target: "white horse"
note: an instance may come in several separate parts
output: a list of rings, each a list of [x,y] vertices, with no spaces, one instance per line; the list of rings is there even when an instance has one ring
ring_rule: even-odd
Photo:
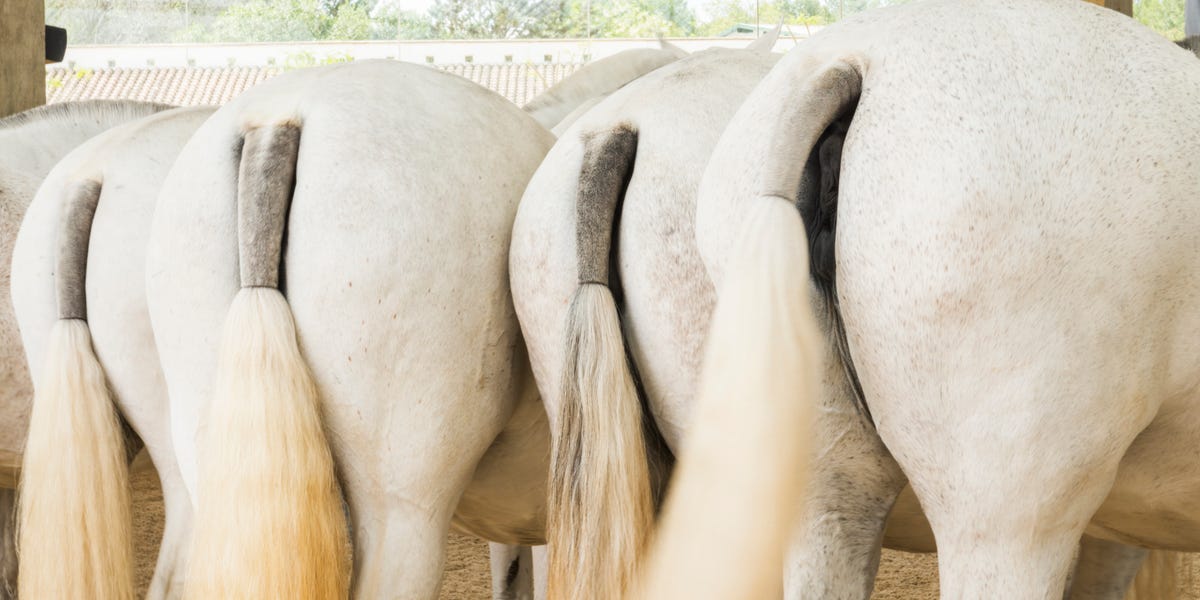
[[[524,106],[529,111],[553,132],[556,137],[561,136],[580,118],[590,111],[613,91],[666,64],[687,56],[687,52],[660,38],[661,50],[637,50],[625,51],[599,61],[582,69]],[[490,543],[489,549],[492,580],[493,598],[497,600],[544,598],[547,575],[544,568],[547,560],[545,547],[526,548]],[[769,52],[779,37],[781,26],[752,43],[752,47],[762,52]]]
[[[691,414],[701,348],[715,296],[690,233],[702,168],[726,120],[774,60],[766,57],[755,67],[701,53],[631,84],[616,98],[602,104],[552,149],[527,191],[516,229],[512,270],[516,302],[552,422],[560,424],[561,399],[573,397],[554,388],[556,369],[563,369],[563,349],[568,305],[588,259],[580,254],[575,239],[584,232],[619,238],[614,282],[623,294],[620,326],[608,351],[624,353],[619,336],[623,332],[654,420],[672,450],[680,450]],[[832,523],[826,528],[797,534],[789,575],[789,594],[869,594],[878,557],[877,533],[857,545],[838,546],[842,524]],[[903,486],[904,480],[874,432],[846,395],[823,395],[822,460],[813,469],[816,477],[834,491],[839,478],[864,476],[873,469]],[[594,582],[616,578],[579,570],[580,557],[597,555],[590,528],[632,527],[635,535],[644,535],[648,524],[630,525],[619,511],[594,509],[596,501],[631,502],[625,497],[580,501],[581,518],[563,517],[564,530],[551,532],[568,540],[554,557],[556,588],[596,590]],[[626,154],[616,165],[632,164],[634,175],[615,198],[587,198],[581,180],[599,171],[584,160],[589,135],[620,129],[624,122],[637,134],[636,159]],[[1082,559],[1073,594],[1082,599],[1103,597],[1083,589],[1126,589],[1144,552],[1084,537]],[[915,497],[907,487],[893,506],[894,494],[868,518],[888,521],[884,545],[918,553],[936,551],[934,539]],[[585,425],[573,430],[554,427],[559,444],[604,449],[617,434]],[[609,461],[617,475],[637,478],[646,461],[637,452]],[[567,459],[564,478],[609,478],[603,464],[580,465],[577,476]],[[619,410],[613,400],[580,394],[580,405],[594,404],[598,421],[604,423],[604,411]],[[852,513],[860,508],[835,492],[824,499],[826,512]],[[832,355],[824,370],[828,389],[842,379],[843,367]],[[589,212],[583,202],[618,204],[613,212]],[[587,326],[597,317],[572,317],[577,325]],[[608,358],[605,368],[622,369],[622,361]],[[804,548],[821,548],[819,556],[806,556]],[[592,570],[602,572],[613,563],[599,563]],[[626,551],[614,550],[610,556],[630,556]],[[594,457],[604,450],[582,451]],[[637,397],[625,396],[631,406]]]
[[[114,128],[93,138],[66,156],[49,174],[25,216],[15,247],[12,266],[13,302],[36,387],[20,491],[20,594],[26,597],[129,598],[133,592],[132,547],[127,462],[133,453],[122,427],[126,422],[147,449],[162,483],[166,523],[150,597],[179,596],[183,552],[190,528],[191,506],[177,468],[170,434],[166,391],[154,344],[145,297],[145,249],[159,189],[174,159],[194,131],[216,109],[202,107],[169,110]]]
[[[327,598],[346,594],[345,531],[339,483],[353,524],[354,596],[434,598],[440,582],[447,531],[451,525],[493,541],[530,545],[543,543],[547,426],[511,304],[507,276],[507,250],[519,195],[554,138],[533,119],[497,95],[462,79],[429,68],[390,61],[365,61],[289,73],[262,84],[224,106],[191,138],[164,185],[148,251],[148,303],[170,395],[173,442],[196,512],[187,591],[189,597]]]
[[[627,589],[653,513],[652,485],[643,433],[643,411],[624,363],[621,323],[628,326],[631,353],[655,412],[654,419],[673,448],[683,421],[679,407],[691,397],[713,296],[691,234],[692,211],[700,175],[724,122],[776,60],[765,43],[744,51],[716,49],[696,53],[639,79],[604,100],[566,132],[544,161],[525,193],[514,230],[511,268],[514,298],[555,438],[550,515],[549,591],[552,597],[614,597]],[[572,393],[560,389],[567,371],[587,378]],[[611,279],[623,294],[621,322],[617,318],[617,302],[607,289]],[[572,356],[563,345],[569,332],[579,340]],[[616,272],[609,275],[610,249],[616,252]],[[613,220],[620,215],[619,234],[615,234]],[[597,364],[583,364],[591,356]]]
[[[629,82],[687,55],[685,51],[665,41],[660,39],[660,49],[642,48],[622,51],[611,56],[588,63],[570,76],[554,85],[525,104],[522,108],[547,129],[554,130],[565,121],[570,122],[594,105],[597,100],[610,94]]]
[[[52,167],[67,153],[88,139],[116,125],[169,108],[165,105],[126,101],[90,101],[57,104],[33,109],[0,120],[0,516],[0,570],[5,583],[0,586],[0,597],[6,597],[16,589],[17,564],[11,516],[15,508],[15,492],[24,450],[33,390],[11,301],[9,267],[21,221],[40,184]]]
[[[1200,322],[1200,284],[1195,277],[1200,213],[1191,209],[1200,187],[1195,145],[1200,136],[1200,65],[1194,57],[1119,14],[1082,3],[1021,0],[1006,3],[931,1],[868,13],[829,28],[781,61],[738,111],[714,153],[701,187],[696,234],[709,272],[722,292],[792,276],[785,266],[811,260],[797,251],[785,261],[747,263],[740,248],[802,240],[807,227],[814,284],[811,296],[831,335],[827,353],[849,366],[839,388],[861,386],[862,414],[868,414],[919,498],[937,538],[943,598],[1052,598],[1064,587],[1074,545],[1082,534],[1144,547],[1200,549],[1194,503],[1200,483],[1192,441],[1200,351],[1191,332]],[[882,534],[882,516],[902,486],[903,477],[847,474],[836,488],[811,487],[861,500],[857,513],[829,512],[810,498],[804,529],[836,523],[850,543],[868,550]],[[746,307],[785,320],[808,303],[765,293]],[[738,349],[766,359],[775,351],[769,344]],[[974,51],[977,39],[998,40],[987,52]]]

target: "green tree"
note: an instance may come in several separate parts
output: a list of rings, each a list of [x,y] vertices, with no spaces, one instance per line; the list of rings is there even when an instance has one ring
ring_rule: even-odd
[[[904,3],[910,0],[759,0],[757,20],[761,24],[772,25],[782,20],[786,25],[823,25],[862,11],[878,7]],[[706,36],[719,35],[739,23],[755,23],[755,0],[710,0],[704,7],[710,18],[697,26],[697,33]]]
[[[365,6],[359,5],[340,6],[333,17],[324,39],[341,40],[363,40],[372,38],[371,19]]]
[[[549,1],[527,0],[435,0],[428,11],[431,28],[436,37],[460,39],[504,39],[538,37],[549,37],[553,24],[562,21],[562,15],[567,9],[567,0]]]
[[[1134,7],[1134,15],[1137,20],[1169,39],[1178,40],[1184,38],[1185,12],[1185,5],[1184,0],[1135,0]]]
[[[208,36],[211,41],[243,42],[268,41],[303,41],[324,39],[331,26],[333,18],[322,10],[318,0],[254,0],[231,6],[219,17],[213,25]]]
[[[657,35],[684,36],[693,34],[696,28],[696,17],[685,0],[607,0],[602,2],[592,1],[592,34],[601,37],[649,37]]]
[[[429,11],[430,22],[435,37],[477,39],[482,38],[579,37],[644,37],[659,35],[690,35],[695,29],[695,17],[686,0],[592,0],[589,7],[587,0],[435,0]]]
[[[47,23],[68,29],[70,44],[127,44],[171,41],[173,32],[184,26],[184,14],[182,2],[174,0],[164,2],[145,0],[46,0],[45,7]]]

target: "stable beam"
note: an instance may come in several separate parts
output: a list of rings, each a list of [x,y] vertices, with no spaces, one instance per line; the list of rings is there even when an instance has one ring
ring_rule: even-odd
[[[0,0],[0,118],[45,104],[45,37],[44,0]]]

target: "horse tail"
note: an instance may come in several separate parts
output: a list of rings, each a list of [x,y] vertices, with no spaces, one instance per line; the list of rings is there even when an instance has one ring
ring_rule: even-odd
[[[1167,600],[1180,597],[1179,591],[1180,587],[1179,574],[1184,565],[1182,553],[1172,551],[1156,550],[1151,550],[1146,556],[1126,596],[1126,600]]]
[[[778,596],[787,541],[804,489],[811,442],[809,431],[818,397],[825,334],[817,323],[809,295],[814,280],[830,307],[837,307],[833,284],[833,238],[841,141],[862,88],[862,69],[843,60],[806,73],[790,96],[779,127],[767,142],[767,160],[756,197],[749,199],[718,289],[718,301],[710,326],[705,361],[699,382],[695,425],[678,468],[678,481],[671,494],[644,597],[728,598]]]
[[[793,207],[773,200],[752,207],[713,316],[694,416],[645,568],[636,598],[764,598],[781,596],[786,549],[806,483],[811,450],[811,425],[819,393],[823,336],[808,303],[807,253],[803,229]]]
[[[609,271],[614,227],[624,189],[633,168],[638,133],[626,124],[586,138],[577,199],[576,238],[579,284],[569,304],[558,416],[553,425],[550,494],[547,519],[549,559],[548,592],[550,598],[619,598],[627,591],[654,519],[654,503],[641,402],[627,355]]]
[[[25,598],[92,598],[104,600],[133,598],[133,558],[131,528],[131,499],[128,469],[129,455],[124,428],[108,386],[106,375],[93,349],[86,311],[85,280],[90,233],[101,190],[99,181],[85,181],[71,188],[65,201],[57,241],[55,282],[58,316],[50,334],[45,360],[36,386],[19,487],[18,520],[18,546],[21,562],[18,574],[18,592]]]
[[[297,123],[282,123],[248,129],[244,133],[237,188],[240,280],[241,287],[228,312],[221,341],[213,398],[198,447],[199,472],[198,499],[186,594],[188,598],[322,599],[346,597],[348,592],[347,531],[332,456],[323,428],[317,389],[299,347],[296,328],[289,305],[279,288],[284,231],[294,183],[301,130]]]

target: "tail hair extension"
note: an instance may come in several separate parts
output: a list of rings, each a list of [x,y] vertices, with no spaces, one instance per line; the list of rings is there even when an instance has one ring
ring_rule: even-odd
[[[296,326],[287,300],[279,290],[284,230],[294,182],[300,135],[299,125],[286,123],[246,131],[238,178],[239,262],[242,288],[233,301],[225,323],[207,428],[199,444],[199,483],[195,527],[185,593],[187,598],[312,599],[343,598],[348,594],[349,565],[346,559],[347,529],[331,451],[322,424],[317,387],[299,348]]]
[[[93,349],[87,318],[85,275],[90,234],[101,191],[101,182],[87,180],[72,186],[65,199],[57,239],[55,286],[59,319],[52,328],[34,399],[19,486],[17,547],[22,562],[18,572],[18,593],[27,598],[94,598],[102,600],[125,600],[133,597],[133,565],[131,503],[126,432],[108,386],[106,375]]]
[[[580,283],[569,306],[558,418],[552,436],[551,480],[548,513],[549,562],[548,591],[551,598],[620,598],[629,590],[654,517],[654,500],[641,401],[627,356],[616,301],[610,285],[613,233],[622,197],[634,165],[638,133],[629,125],[624,125],[586,138],[576,206],[577,262]]]

